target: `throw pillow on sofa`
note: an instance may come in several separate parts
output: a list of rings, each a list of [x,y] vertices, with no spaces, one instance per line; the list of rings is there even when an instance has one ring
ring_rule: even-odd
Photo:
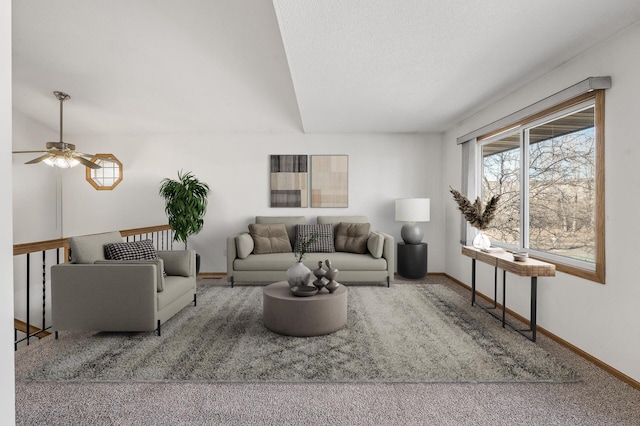
[[[310,239],[313,234],[318,235],[315,241],[307,247],[307,252],[335,252],[333,226],[332,224],[303,224],[305,225],[298,224],[296,227],[296,252],[298,247]]]
[[[370,230],[370,223],[351,223],[341,222],[338,226],[335,239],[335,245],[336,251],[364,254],[367,252],[367,242],[369,238]]]
[[[254,241],[251,235],[247,233],[242,233],[236,237],[236,241],[237,255],[240,259],[245,259],[253,252],[254,248]]]
[[[291,244],[284,224],[249,224],[249,232],[253,240],[254,244],[253,252],[256,254],[281,253],[292,252]]]
[[[378,259],[382,257],[384,246],[384,241],[385,239],[383,235],[377,232],[372,231],[367,241],[367,248],[371,255],[376,259]]]

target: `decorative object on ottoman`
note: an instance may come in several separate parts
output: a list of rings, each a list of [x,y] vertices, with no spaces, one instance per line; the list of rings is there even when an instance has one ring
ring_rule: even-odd
[[[491,244],[489,238],[485,235],[483,231],[488,228],[490,223],[495,216],[497,209],[498,202],[502,194],[494,195],[489,199],[484,209],[480,197],[477,197],[473,204],[469,199],[456,190],[450,187],[450,191],[469,225],[479,230],[473,241],[473,246],[478,249],[488,250]]]
[[[309,286],[311,278],[311,270],[307,267],[300,261],[289,268],[286,273],[288,282],[291,288],[295,287],[304,286]]]
[[[295,286],[290,288],[292,294],[296,296],[303,297],[313,296],[319,292],[319,289],[314,286],[306,285],[302,285],[300,286]]]
[[[311,274],[311,270],[302,263],[303,260],[307,253],[309,246],[315,242],[318,236],[315,232],[307,239],[296,244],[294,253],[298,262],[288,269],[286,273],[288,282],[291,288],[298,286],[310,286]]]
[[[335,281],[335,279],[339,271],[331,266],[331,261],[327,259],[325,263],[327,267],[327,270],[325,274],[325,278],[329,281],[328,282],[325,287],[331,294],[341,285]]]
[[[326,282],[325,284],[323,277],[324,278],[326,272],[322,267],[323,262],[322,261],[318,261],[318,268],[313,271],[314,277],[315,275],[316,279],[313,283],[314,286],[320,291],[326,286]]]

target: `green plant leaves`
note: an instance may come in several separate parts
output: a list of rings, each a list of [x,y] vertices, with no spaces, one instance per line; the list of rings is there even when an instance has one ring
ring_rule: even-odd
[[[201,181],[190,172],[183,173],[181,170],[178,174],[178,180],[173,180],[168,178],[162,179],[159,191],[159,195],[165,199],[165,211],[168,217],[169,223],[174,232],[174,240],[186,243],[189,236],[200,232],[204,224],[203,218],[206,212],[207,206],[207,197],[210,191],[209,185]]]

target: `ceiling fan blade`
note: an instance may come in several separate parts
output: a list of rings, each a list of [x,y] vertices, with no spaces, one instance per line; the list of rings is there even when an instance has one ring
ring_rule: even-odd
[[[25,162],[25,164],[33,164],[41,162],[45,160],[50,157],[51,157],[51,154],[49,153],[42,156],[36,158],[29,161]]]
[[[92,169],[100,169],[103,167],[86,159],[76,153],[72,156],[82,164]]]
[[[33,153],[46,152],[50,152],[47,150],[28,150],[26,151],[12,151],[12,153]]]
[[[109,157],[104,155],[98,154],[90,154],[78,152],[76,150],[75,154],[87,157],[91,160],[103,160],[112,161],[112,158]]]

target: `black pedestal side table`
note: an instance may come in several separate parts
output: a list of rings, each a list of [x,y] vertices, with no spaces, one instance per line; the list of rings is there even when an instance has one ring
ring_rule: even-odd
[[[427,265],[428,247],[427,243],[411,244],[399,243],[397,244],[398,274],[401,276],[408,279],[419,279],[425,277],[427,274]]]

